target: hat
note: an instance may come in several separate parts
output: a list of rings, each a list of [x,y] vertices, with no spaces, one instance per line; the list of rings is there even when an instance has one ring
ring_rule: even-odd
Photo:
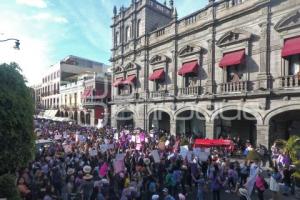
[[[94,177],[93,176],[89,174],[85,174],[87,175],[83,176],[83,179],[86,180],[90,180]]]
[[[165,187],[162,191],[165,193],[168,193],[168,189],[166,188]]]
[[[144,158],[143,160],[145,164],[145,165],[149,165],[150,163],[150,159],[148,158]]]
[[[152,196],[151,200],[159,200],[159,195],[155,194],[153,195]]]
[[[68,168],[67,173],[67,175],[70,175],[74,174],[75,170],[74,168]]]
[[[91,173],[91,167],[87,165],[83,167],[83,171],[86,175],[87,174]]]
[[[185,200],[185,196],[181,193],[178,194],[179,200]]]

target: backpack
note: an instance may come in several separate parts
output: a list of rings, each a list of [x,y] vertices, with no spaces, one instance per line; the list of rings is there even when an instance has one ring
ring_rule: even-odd
[[[175,180],[173,175],[171,174],[167,174],[166,179],[166,185],[169,186],[175,186],[176,184],[176,180]]]

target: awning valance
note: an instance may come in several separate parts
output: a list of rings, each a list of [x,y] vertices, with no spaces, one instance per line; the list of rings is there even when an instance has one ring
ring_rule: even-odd
[[[136,75],[130,75],[130,77],[129,75],[125,81],[123,81],[123,84],[134,84],[136,80]]]
[[[236,65],[243,63],[245,60],[245,51],[244,49],[242,50],[236,51],[224,54],[224,55],[219,64],[220,67],[225,67],[229,66]]]
[[[123,84],[123,78],[120,78],[116,79],[114,83],[112,85],[115,87],[117,87]]]
[[[159,70],[155,70],[148,79],[151,81],[159,80],[163,80],[164,79],[164,75],[165,75],[164,69],[157,69]]]
[[[180,69],[179,68],[178,75],[184,76],[188,74],[195,73],[193,74],[197,74],[198,68],[198,61],[193,61],[185,63],[184,63]]]
[[[290,38],[285,41],[284,46],[282,50],[281,54],[283,58],[294,55],[299,54],[300,54],[300,37],[295,37],[297,38]]]

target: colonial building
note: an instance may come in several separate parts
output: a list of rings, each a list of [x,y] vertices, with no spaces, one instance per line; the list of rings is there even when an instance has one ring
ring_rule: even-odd
[[[121,7],[118,12],[114,7],[113,22],[111,26],[113,35],[112,62],[113,72],[112,123],[116,126],[130,125],[147,129],[156,128],[164,129],[172,134],[196,134],[211,138],[229,135],[251,140],[252,144],[262,144],[269,146],[276,138],[287,138],[292,134],[299,134],[300,122],[300,75],[299,71],[300,57],[300,5],[299,0],[209,0],[205,7],[178,20],[176,9],[172,0],[168,6],[155,0],[133,0],[128,8]]]
[[[96,126],[101,121],[103,125],[109,123],[110,111],[108,103],[110,101],[111,91],[111,82],[110,75],[106,72],[104,73],[84,74],[76,75],[67,79],[68,83],[60,87],[60,102],[59,117],[67,117],[74,120],[79,124],[84,125]]]
[[[56,115],[60,105],[61,105],[60,100],[60,86],[69,83],[68,79],[76,75],[88,72],[93,73],[93,72],[98,73],[103,73],[107,70],[107,66],[101,63],[82,58],[76,56],[70,55],[63,59],[57,63],[51,66],[45,72],[42,79],[41,89],[41,95],[40,102],[35,102],[41,105],[44,111],[44,116],[45,114],[49,117],[53,117]]]

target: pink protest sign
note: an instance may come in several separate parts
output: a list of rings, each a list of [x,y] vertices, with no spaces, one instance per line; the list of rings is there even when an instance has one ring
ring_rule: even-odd
[[[114,170],[116,174],[124,171],[125,166],[124,165],[124,161],[122,160],[115,160],[114,163]]]
[[[108,169],[108,164],[106,163],[104,163],[99,170],[99,175],[102,177],[106,176]]]

